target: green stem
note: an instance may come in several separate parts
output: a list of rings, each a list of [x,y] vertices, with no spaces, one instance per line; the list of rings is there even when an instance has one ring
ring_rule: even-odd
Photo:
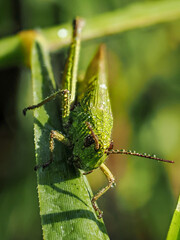
[[[91,19],[86,19],[86,25],[83,31],[82,36],[82,40],[88,40],[114,34],[120,33],[129,30],[138,28],[145,27],[160,23],[172,21],[180,18],[180,1],[161,1],[157,2],[150,2],[136,3],[124,8],[115,11],[102,14]],[[42,30],[42,33],[45,37],[48,43],[49,48],[51,51],[55,51],[59,49],[68,44],[69,44],[71,36],[71,24],[64,24],[66,25],[61,25],[51,28]],[[58,34],[61,29],[67,30],[67,37],[59,37]]]
[[[20,37],[17,35],[9,37],[0,40],[0,66],[1,68],[5,68],[11,66],[15,66],[22,65],[23,62],[24,64],[24,54]]]
[[[173,21],[180,18],[180,1],[160,1],[158,2],[154,1],[152,2],[145,2],[133,4],[127,7],[111,12],[102,14],[86,21],[86,26],[83,32],[82,36],[82,40],[86,40],[103,37],[108,35],[115,34],[129,30],[152,25],[160,23]],[[24,50],[24,45],[27,46],[27,44],[24,44],[22,39],[18,34],[14,36],[0,40],[0,49],[2,49],[0,52],[0,67],[3,67],[11,65],[24,64],[24,58],[22,52],[26,53],[27,51]],[[51,51],[56,51],[69,44],[71,37],[71,23],[57,26],[51,28],[43,29],[38,32],[44,36],[47,41],[48,49]],[[9,42],[12,44],[9,47]],[[18,62],[17,59],[15,56],[18,56]]]

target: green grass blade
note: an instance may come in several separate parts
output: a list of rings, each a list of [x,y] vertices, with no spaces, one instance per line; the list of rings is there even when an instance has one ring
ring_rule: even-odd
[[[122,32],[133,29],[154,25],[159,23],[168,22],[175,20],[180,18],[180,1],[176,1],[160,1],[144,2],[131,4],[126,7],[115,11],[104,13],[100,15],[86,21],[86,26],[83,32],[82,37],[82,41],[101,37]],[[29,43],[28,44],[28,39],[31,38],[31,34],[26,38],[23,31],[22,33],[11,37],[2,39],[0,41],[0,49],[3,49],[0,52],[0,67],[3,67],[11,65],[17,65],[17,63],[25,64],[27,61],[27,53],[29,50],[25,48],[31,47]],[[40,33],[43,34],[47,41],[49,50],[52,51],[56,51],[69,44],[71,39],[71,23],[70,23],[40,30]],[[10,49],[8,42],[12,42]],[[18,55],[18,58],[17,58],[13,56]],[[29,31],[26,32],[29,34]]]
[[[173,216],[170,226],[168,233],[167,240],[180,240],[180,196],[178,202],[178,203]]]
[[[103,221],[98,219],[92,207],[91,200],[92,193],[88,183],[86,177],[81,174],[79,170],[75,169],[73,165],[67,164],[67,157],[72,157],[69,148],[68,150],[68,154],[65,148],[61,143],[57,142],[55,144],[54,159],[53,163],[44,170],[41,168],[37,170],[38,188],[40,211],[43,233],[43,239],[47,240],[52,239],[109,239]],[[56,100],[34,110],[34,130],[35,140],[36,164],[41,164],[49,160],[50,153],[49,148],[49,135],[51,129],[61,130],[60,115],[58,109],[58,102]],[[31,63],[33,84],[33,91],[34,103],[38,103],[52,92],[55,86],[55,84],[49,60],[48,54],[40,42],[35,42],[32,51]]]
[[[165,22],[169,22],[180,18],[180,1],[162,1],[144,2],[131,4],[126,7],[110,12],[104,13],[100,15],[94,17],[90,19],[86,19],[86,25],[82,33],[82,41],[91,39],[98,38],[109,35],[115,34],[129,30],[134,29],[145,27]],[[49,28],[42,30],[42,34],[44,35],[48,42],[49,49],[54,52],[65,45],[69,44],[71,37],[71,29],[69,24],[64,25],[60,25],[55,27]],[[63,34],[60,34],[63,28],[63,33],[67,32],[67,35]]]

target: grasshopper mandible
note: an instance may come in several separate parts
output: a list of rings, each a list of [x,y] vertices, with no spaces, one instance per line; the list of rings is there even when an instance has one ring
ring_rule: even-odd
[[[62,89],[60,89],[39,103],[28,107],[23,110],[25,116],[27,110],[34,109],[39,107],[54,99],[59,95],[61,96],[62,121],[63,125],[63,133],[53,129],[50,133],[49,149],[50,147],[50,157],[49,161],[40,166],[36,166],[35,171],[40,167],[46,168],[53,160],[54,140],[57,140],[73,149],[73,164],[78,168],[84,170],[84,174],[91,173],[95,168],[100,168],[108,180],[108,185],[99,191],[92,199],[92,204],[99,218],[102,218],[102,213],[95,202],[111,187],[115,184],[115,180],[109,169],[105,166],[104,162],[109,154],[124,154],[142,157],[165,162],[173,163],[173,161],[166,160],[158,158],[157,157],[124,150],[113,150],[113,143],[111,140],[111,135],[113,124],[113,120],[109,96],[105,71],[106,66],[105,61],[105,49],[104,44],[100,46],[95,56],[89,66],[86,73],[84,81],[84,91],[81,97],[77,95],[76,91],[78,62],[79,58],[81,33],[84,24],[84,20],[80,18],[76,18],[73,23],[73,34],[68,57],[62,79]]]

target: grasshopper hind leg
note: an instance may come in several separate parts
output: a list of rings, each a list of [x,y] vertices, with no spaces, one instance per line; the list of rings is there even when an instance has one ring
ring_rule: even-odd
[[[101,171],[103,172],[106,177],[108,181],[108,185],[102,189],[93,197],[91,201],[92,203],[92,205],[94,209],[97,213],[98,214],[98,218],[101,218],[103,214],[103,213],[99,208],[96,203],[97,200],[108,190],[115,185],[115,179],[111,172],[110,171],[105,165],[106,164],[101,164],[100,167]]]

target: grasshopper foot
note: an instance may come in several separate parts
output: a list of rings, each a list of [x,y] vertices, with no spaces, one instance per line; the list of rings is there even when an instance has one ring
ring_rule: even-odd
[[[91,200],[92,204],[92,205],[96,213],[97,213],[97,217],[100,219],[101,219],[103,215],[103,211],[100,210],[96,203],[96,200],[94,198]]]
[[[43,169],[47,167],[52,163],[52,159],[49,160],[49,161],[41,165],[36,165],[34,168],[35,171],[37,171],[41,166]]]
[[[83,173],[83,175],[87,175],[93,172],[93,170],[86,172]]]
[[[26,116],[27,108],[24,108],[23,111],[23,115]]]

